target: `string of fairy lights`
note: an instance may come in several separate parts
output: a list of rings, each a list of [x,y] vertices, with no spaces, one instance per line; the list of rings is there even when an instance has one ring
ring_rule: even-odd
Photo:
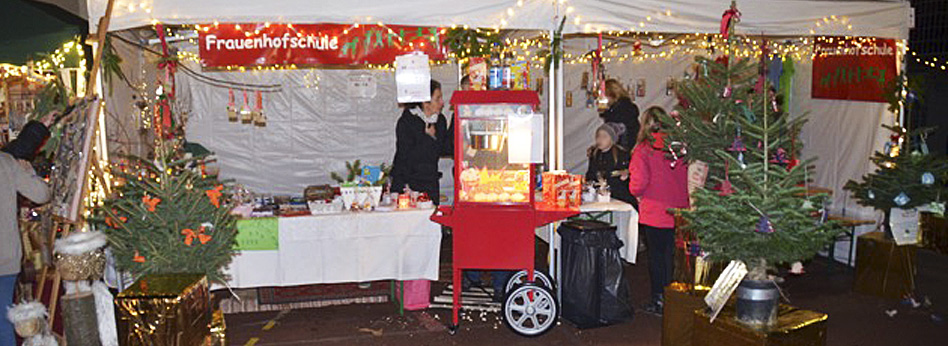
[[[24,65],[17,65],[5,63],[0,64],[0,79],[15,78],[23,77],[32,82],[46,83],[56,77],[51,73],[54,68],[62,69],[67,67],[72,68],[78,68],[80,73],[84,73],[86,69],[84,56],[85,54],[83,47],[78,37],[66,42],[54,51],[43,58]]]
[[[940,59],[937,57],[925,58],[916,56],[915,52],[911,52],[911,58],[917,63],[923,66],[929,67],[936,70],[940,71],[944,71],[948,70],[948,60],[944,59]]]
[[[584,22],[584,16],[566,0],[552,0],[561,10],[557,14],[569,17],[570,24],[583,27],[583,32],[601,34],[605,40],[612,42],[604,52],[603,62],[645,62],[655,60],[671,60],[679,57],[727,49],[729,44],[719,34],[704,34],[700,33],[671,35],[654,32],[656,23],[672,21],[676,18],[675,13],[667,9],[646,15],[643,20],[631,24],[627,30],[604,30],[602,26]],[[732,54],[739,57],[758,57],[765,52],[788,56],[798,60],[811,60],[816,57],[813,47],[813,41],[821,39],[830,39],[834,36],[813,36],[820,32],[831,30],[853,32],[853,25],[849,17],[840,15],[829,15],[813,21],[806,30],[811,35],[773,40],[757,39],[746,37],[731,42]],[[534,67],[543,66],[546,57],[538,53],[550,44],[549,34],[544,32],[535,37],[504,38],[500,51],[505,58],[517,61],[528,61]],[[487,28],[474,28],[479,32],[492,32],[498,35],[509,34],[507,30],[529,0],[518,0],[496,15],[496,23]],[[208,32],[213,26],[230,25],[248,37],[260,33],[260,26],[242,27],[238,24],[223,24],[215,20],[212,24],[178,26],[178,29],[193,30],[188,41],[195,45],[198,31]],[[306,68],[310,67],[291,64],[266,66],[225,66],[220,70],[240,72]],[[385,24],[370,17],[354,20],[350,28],[373,24],[388,31],[390,35],[400,41],[401,37]],[[592,58],[590,52],[580,53],[566,53],[563,60],[567,64],[588,64]],[[196,52],[183,50],[178,52],[179,59],[200,64],[200,58]],[[143,11],[150,13],[150,5],[142,3],[136,6],[130,4],[126,7],[130,12]],[[394,70],[393,64],[369,64],[358,67],[371,69]],[[459,60],[453,53],[446,53],[448,60],[432,60],[432,65],[438,65]],[[295,29],[292,24],[285,24],[301,38],[305,31]],[[906,53],[908,49],[904,41],[898,41],[901,52]],[[846,35],[845,39],[862,40],[867,38]],[[462,27],[468,29],[467,25],[451,24],[450,28]],[[447,26],[440,31],[441,36],[447,32]],[[430,41],[435,42],[437,36],[431,36]],[[551,0],[532,0],[547,3]],[[267,27],[273,24],[266,22],[262,26]],[[153,20],[153,24],[158,24],[158,20]]]

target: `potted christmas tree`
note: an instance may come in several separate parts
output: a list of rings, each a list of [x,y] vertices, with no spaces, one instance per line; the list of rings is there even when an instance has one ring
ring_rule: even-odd
[[[180,139],[162,140],[156,151],[157,160],[153,161],[131,158],[139,169],[115,173],[126,182],[94,212],[91,222],[106,233],[118,269],[138,277],[148,274],[203,274],[212,282],[225,283],[223,269],[235,255],[236,219],[231,213],[228,188],[217,177],[203,174],[197,162],[202,158],[185,159]]]
[[[661,119],[667,138],[665,142],[670,157],[686,157],[692,162],[702,161],[708,165],[708,177],[704,185],[694,191],[692,209],[681,211],[687,230],[694,232],[703,251],[707,252],[712,260],[722,261],[738,260],[746,263],[749,272],[738,288],[737,311],[739,320],[749,325],[765,325],[774,322],[779,295],[776,284],[768,277],[768,270],[781,263],[791,263],[812,257],[832,239],[835,230],[817,217],[822,196],[806,194],[805,184],[812,169],[812,159],[799,164],[796,160],[802,145],[795,139],[806,120],[805,116],[792,116],[782,113],[774,96],[759,73],[757,63],[747,59],[724,58],[716,61],[698,57],[695,79],[683,81],[679,89],[681,103],[672,114]]]
[[[936,212],[944,213],[944,203],[942,197],[948,177],[948,161],[944,157],[930,154],[923,139],[934,129],[925,128],[906,133],[905,129],[897,126],[883,126],[893,132],[882,153],[878,151],[869,159],[878,167],[875,171],[866,175],[859,181],[849,180],[844,188],[849,191],[860,205],[871,207],[883,213],[884,217],[882,226],[887,238],[893,237],[890,221],[891,212],[895,208],[910,209],[918,207],[927,207]],[[908,154],[901,148],[912,148]]]

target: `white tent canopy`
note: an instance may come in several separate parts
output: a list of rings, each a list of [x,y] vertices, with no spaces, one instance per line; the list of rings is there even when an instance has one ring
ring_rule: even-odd
[[[339,1],[287,0],[263,1],[203,0],[115,0],[109,31],[115,31],[151,25],[155,21],[170,24],[196,24],[218,22],[361,23],[377,23],[426,26],[465,25],[488,28],[499,26],[516,29],[550,30],[558,13],[568,13],[569,20],[565,32],[570,33],[636,29],[641,31],[675,33],[717,33],[722,13],[730,4],[730,0],[648,0],[626,1],[591,0],[516,0],[445,1],[441,0],[363,0],[355,2]],[[907,39],[911,7],[907,1],[807,1],[785,0],[743,0],[738,3],[743,16],[740,28],[742,32],[775,36],[810,35],[812,30],[821,35],[850,35]],[[94,32],[109,0],[87,0],[90,32]],[[844,23],[825,22],[817,28],[816,23],[832,17],[846,19]]]
[[[394,124],[399,112],[394,101],[394,76],[386,70],[264,70],[244,73],[204,72],[220,79],[263,84],[280,83],[285,89],[264,98],[269,124],[262,128],[230,123],[226,121],[227,90],[209,86],[185,76],[178,76],[179,100],[191,114],[188,124],[188,139],[204,144],[220,155],[223,174],[261,192],[298,193],[307,184],[325,182],[329,172],[342,170],[344,161],[360,158],[369,163],[388,162],[394,150]],[[297,0],[255,1],[226,0],[116,0],[109,31],[147,27],[156,21],[173,25],[236,22],[345,23],[377,23],[426,26],[464,25],[489,28],[506,23],[504,29],[551,30],[558,14],[569,12],[565,33],[628,30],[656,33],[718,33],[722,12],[730,5],[730,0],[563,0],[480,0],[476,1],[408,0],[317,1]],[[887,139],[879,125],[892,122],[884,103],[813,99],[809,96],[813,64],[807,59],[798,63],[793,85],[792,114],[810,113],[810,121],[801,134],[805,157],[819,156],[814,184],[834,189],[832,211],[858,217],[872,217],[873,211],[857,206],[841,188],[847,179],[856,179],[874,168],[867,158]],[[870,36],[906,39],[911,22],[911,9],[907,1],[834,1],[742,0],[737,4],[743,15],[738,30],[741,34],[786,37],[822,35]],[[584,91],[579,86],[586,64],[566,64],[558,92],[546,88],[543,109],[549,109],[549,94],[572,95],[574,106],[561,106],[557,117],[563,167],[577,173],[585,172],[585,151],[600,120],[595,110],[582,107]],[[608,74],[628,85],[639,83],[647,85],[645,95],[635,97],[640,110],[655,105],[671,108],[677,100],[663,90],[668,78],[678,78],[691,63],[693,56],[680,56],[673,59],[636,63],[631,61],[607,64]],[[154,58],[129,45],[123,55],[126,71],[134,71],[134,85],[154,80]],[[378,81],[378,95],[372,99],[354,99],[345,92],[346,81],[352,74],[372,74]],[[106,107],[116,114],[135,114],[133,92],[116,90]],[[432,68],[433,76],[443,82],[447,95],[456,87],[456,66],[448,65]],[[92,32],[104,12],[108,0],[86,0]],[[581,54],[591,49],[586,38],[566,43],[567,51]],[[320,77],[319,92],[305,87],[306,78]],[[177,48],[196,53],[194,45],[182,40]],[[447,174],[441,185],[450,189],[451,180]],[[534,77],[551,77],[535,70]],[[655,52],[656,47],[642,47]]]

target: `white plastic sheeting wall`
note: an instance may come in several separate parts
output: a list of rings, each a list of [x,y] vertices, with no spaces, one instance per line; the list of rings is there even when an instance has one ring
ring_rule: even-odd
[[[192,112],[187,130],[188,139],[202,144],[218,154],[224,178],[233,178],[255,191],[282,194],[300,194],[307,185],[330,183],[329,172],[344,172],[344,162],[359,159],[368,164],[390,163],[394,153],[394,125],[401,112],[395,101],[393,72],[374,70],[285,70],[242,73],[208,73],[217,78],[250,83],[283,84],[283,92],[264,95],[264,111],[269,119],[266,127],[227,122],[228,90],[191,81],[189,77],[179,75],[181,97],[191,97]],[[809,112],[809,122],[801,135],[805,157],[819,157],[812,185],[833,189],[831,212],[859,218],[877,218],[873,210],[857,206],[841,188],[848,179],[855,179],[874,169],[868,157],[881,146],[887,135],[880,125],[894,120],[884,104],[810,99],[811,62],[796,62],[792,110],[794,114]],[[593,132],[602,123],[595,109],[585,108],[585,91],[580,88],[583,71],[591,71],[588,65],[573,64],[565,67],[565,91],[572,94],[572,106],[566,108],[564,123],[565,168],[580,175],[586,171],[586,150],[593,142]],[[644,62],[607,63],[607,74],[633,89],[639,79],[645,79],[646,96],[634,98],[641,111],[656,104],[670,110],[677,101],[665,92],[667,80],[672,77],[680,79],[693,60],[693,56],[680,56],[673,59]],[[347,93],[346,82],[349,74],[374,74],[378,82],[377,95],[371,99],[351,98]],[[456,87],[457,73],[456,66],[448,64],[432,68],[433,77],[443,83],[446,102]],[[442,192],[451,195],[451,160],[442,160]],[[304,78],[319,77],[319,90],[305,87]],[[845,256],[849,244],[841,243],[837,256]],[[857,233],[868,231],[872,227],[863,227]],[[450,108],[446,105],[445,114],[450,117]]]
[[[268,117],[265,128],[227,120],[228,90],[204,84],[179,74],[179,91],[183,85],[186,91],[178,93],[191,96],[192,111],[186,130],[188,140],[200,143],[218,155],[223,178],[233,178],[253,191],[280,194],[300,195],[306,186],[331,182],[330,172],[345,173],[345,162],[359,159],[365,164],[391,163],[394,155],[395,142],[394,129],[401,110],[395,101],[394,75],[391,71],[373,70],[309,70],[303,69],[239,73],[216,72],[207,74],[216,78],[245,83],[270,84],[282,84],[282,92],[264,94],[264,113]],[[369,99],[349,97],[346,81],[351,74],[373,74],[378,81],[376,97]],[[457,86],[456,67],[451,65],[432,68],[433,78],[442,82],[446,100]],[[306,80],[310,80],[318,75],[318,88],[306,88]],[[237,91],[238,106],[243,96]]]

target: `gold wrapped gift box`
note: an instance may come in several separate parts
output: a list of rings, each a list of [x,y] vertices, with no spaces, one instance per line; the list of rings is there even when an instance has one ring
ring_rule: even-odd
[[[857,243],[856,262],[854,285],[855,292],[877,296],[890,299],[901,299],[912,292],[914,288],[914,279],[915,257],[917,246],[913,245],[898,246],[892,239],[888,239],[880,232],[871,232],[858,237]]]
[[[673,281],[690,285],[711,287],[717,278],[723,271],[727,263],[723,263],[707,261],[703,258],[694,253],[700,251],[700,244],[698,244],[696,235],[691,230],[686,230],[687,222],[680,214],[676,212],[675,217],[676,243],[674,255],[674,266]]]
[[[931,213],[923,212],[920,216],[920,229],[923,247],[938,252],[938,253],[948,255],[948,219],[936,215]]]
[[[693,322],[693,315],[695,310],[706,308],[706,305],[703,299],[711,287],[699,286],[675,282],[665,288],[664,295],[663,325],[662,334],[662,345],[667,346],[692,346]]]
[[[212,318],[208,282],[205,276],[196,274],[155,274],[144,276],[118,295],[114,300],[119,313],[118,327],[120,344],[127,346],[185,346],[210,345],[212,341]]]
[[[826,345],[828,315],[818,312],[799,309],[786,305],[779,305],[777,322],[772,326],[761,329],[753,329],[742,324],[737,321],[733,305],[729,304],[723,309],[712,324],[710,320],[710,313],[704,309],[698,309],[693,312],[693,321],[694,329],[692,345],[713,346],[809,346]]]

